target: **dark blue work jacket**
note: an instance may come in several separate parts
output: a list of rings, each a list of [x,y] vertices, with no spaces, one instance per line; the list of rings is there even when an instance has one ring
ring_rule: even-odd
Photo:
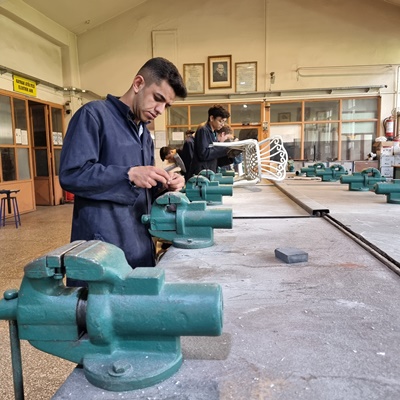
[[[132,267],[150,267],[155,265],[155,257],[153,241],[147,227],[141,223],[141,215],[150,213],[153,191],[134,187],[129,181],[127,173],[131,166],[143,166],[154,165],[154,151],[152,138],[145,125],[142,137],[139,137],[138,127],[133,121],[133,116],[128,106],[109,94],[105,100],[90,102],[80,108],[73,116],[68,127],[61,154],[59,178],[63,189],[74,194],[74,203],[71,240],[101,240],[116,245],[124,251],[128,262]]]
[[[195,134],[193,156],[190,169],[189,178],[194,175],[197,175],[201,170],[206,169],[212,170],[213,172],[217,172],[218,158],[226,156],[229,149],[226,147],[210,147],[210,144],[217,142],[216,134],[213,131],[209,123],[207,123],[198,129]]]

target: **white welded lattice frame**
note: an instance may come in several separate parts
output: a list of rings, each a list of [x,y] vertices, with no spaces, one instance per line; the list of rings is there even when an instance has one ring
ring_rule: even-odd
[[[260,142],[254,139],[249,139],[240,141],[215,143],[212,145],[222,147],[227,147],[238,150],[241,150],[243,159],[242,163],[243,167],[243,174],[235,180],[234,185],[245,184],[255,184],[261,181],[262,178],[272,180],[281,181],[285,179],[287,166],[288,156],[281,137],[275,136],[270,138],[265,139]]]

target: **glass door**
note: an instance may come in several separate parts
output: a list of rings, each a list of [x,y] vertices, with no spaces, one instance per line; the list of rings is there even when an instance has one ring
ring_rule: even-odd
[[[59,205],[63,200],[63,193],[59,183],[58,175],[59,161],[63,137],[62,132],[62,109],[54,108],[49,105],[30,102],[29,107],[31,128],[33,143],[32,149],[33,153],[35,193],[36,205]]]

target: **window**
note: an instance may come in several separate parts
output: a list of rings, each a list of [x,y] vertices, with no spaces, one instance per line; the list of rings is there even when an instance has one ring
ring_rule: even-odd
[[[228,122],[234,131],[236,137],[242,140],[250,138],[262,140],[262,132],[263,122],[267,123],[269,136],[278,135],[282,137],[286,149],[290,158],[300,160],[319,161],[356,160],[364,160],[366,156],[372,149],[372,145],[379,131],[378,126],[379,97],[363,97],[361,98],[341,98],[335,99],[270,102],[266,109],[264,101],[222,104],[230,111],[231,116]],[[196,130],[199,124],[207,120],[208,110],[214,103],[195,105],[173,105],[169,110],[167,121],[167,129],[170,143],[179,146],[184,142],[171,139],[183,136],[183,132],[188,128]]]
[[[283,138],[285,147],[289,156],[294,159],[301,159],[311,161],[333,162],[339,160],[364,160],[366,156],[372,149],[372,145],[378,133],[378,120],[379,98],[360,98],[329,100],[305,101],[298,103],[285,103],[271,104],[271,135],[279,135]],[[298,106],[297,113],[293,111],[294,105]]]
[[[31,179],[30,167],[27,119],[27,101],[16,97],[0,95],[0,164],[1,168],[0,173],[0,182],[28,179]]]
[[[0,95],[0,145],[14,145],[14,141],[12,125],[11,110],[11,98],[7,96]]]
[[[16,180],[15,156],[14,148],[6,148],[4,147],[0,149],[1,162],[2,172],[2,180],[5,181],[11,181]]]

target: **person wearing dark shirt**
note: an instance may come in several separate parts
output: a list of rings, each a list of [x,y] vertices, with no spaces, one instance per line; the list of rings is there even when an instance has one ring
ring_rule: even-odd
[[[185,169],[181,169],[181,173],[184,174],[185,180],[186,181],[190,178],[188,177],[191,162],[193,155],[194,140],[193,135],[195,132],[192,130],[187,130],[185,133],[186,138],[182,149],[175,149],[169,146],[165,146],[160,148],[160,157],[162,161],[168,160],[167,161],[172,164],[176,164],[176,155],[179,156],[184,165]]]
[[[190,176],[197,175],[201,170],[206,169],[212,170],[213,172],[217,172],[218,158],[227,156],[229,152],[229,147],[217,147],[213,146],[213,143],[217,142],[217,131],[225,124],[230,115],[230,114],[222,105],[215,105],[208,110],[208,120],[197,129],[194,140],[194,150],[190,170]]]
[[[186,182],[191,176],[189,175],[190,171],[190,165],[193,157],[194,147],[194,137],[195,131],[189,129],[185,133],[185,141],[182,148],[182,152],[181,157],[186,167],[185,180]]]
[[[233,131],[231,127],[229,125],[225,125],[217,131],[217,138],[218,142],[232,142],[234,139]],[[218,159],[218,170],[223,171],[233,170],[232,164],[234,160],[233,159],[226,156]]]
[[[133,79],[133,83],[126,93],[119,97],[108,95],[106,99],[87,103],[74,114],[69,124],[61,154],[59,178],[63,189],[74,194],[74,204],[71,237],[71,241],[80,240],[101,240],[115,245],[122,249],[131,268],[155,266],[155,251],[153,241],[147,227],[141,221],[142,215],[150,213],[152,201],[163,190],[180,191],[184,185],[184,179],[180,174],[169,173],[160,168],[154,166],[154,144],[146,124],[164,112],[165,108],[172,104],[176,96],[185,98],[187,93],[183,80],[176,67],[169,61],[163,58],[153,58],[146,62]],[[68,286],[86,286],[85,282],[68,280]]]

